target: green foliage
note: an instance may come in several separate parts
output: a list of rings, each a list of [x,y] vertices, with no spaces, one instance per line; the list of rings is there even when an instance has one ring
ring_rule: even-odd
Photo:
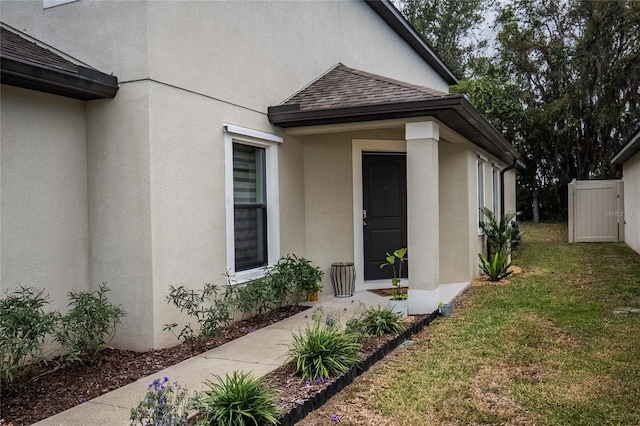
[[[275,265],[266,271],[266,275],[269,279],[276,299],[279,305],[285,306],[296,302],[299,294],[296,283],[297,269],[298,262],[296,255],[288,255],[278,260]]]
[[[200,290],[189,289],[182,285],[175,287],[170,285],[170,293],[167,297],[167,303],[172,304],[190,317],[195,319],[199,325],[199,330],[194,330],[189,323],[184,325],[177,337],[181,340],[192,342],[202,336],[215,336],[219,334],[223,328],[227,327],[232,321],[232,317],[231,313],[232,307],[231,296],[232,293],[228,287],[224,295],[218,297],[218,287],[208,283]],[[176,323],[165,325],[164,330],[170,331],[175,334],[174,329],[179,325]]]
[[[395,250],[392,254],[386,253],[387,257],[386,258],[387,262],[381,264],[379,269],[381,269],[387,266],[391,266],[393,271],[393,278],[391,279],[392,285],[394,289],[394,293],[391,300],[399,300],[406,299],[408,295],[404,294],[404,295],[400,293],[400,288],[402,273],[402,267],[404,263],[407,259],[406,255],[407,253],[407,248],[401,248]]]
[[[47,339],[54,330],[56,322],[56,313],[46,313],[42,308],[50,303],[49,296],[44,294],[44,291],[22,286],[16,290],[0,300],[0,384],[8,386],[28,374],[30,368],[45,360],[44,351],[47,343]]]
[[[301,376],[303,380],[307,379],[312,380],[326,378],[344,373],[352,366],[358,362],[358,357],[361,346],[356,336],[333,324],[327,325],[316,322],[313,326],[307,325],[303,333],[293,335],[292,343],[289,349],[289,355],[294,364],[295,372]]]
[[[313,266],[310,260],[292,255],[286,257],[285,260],[289,263],[289,267],[292,271],[297,292],[304,295],[317,292],[322,290],[321,280],[324,274],[322,270],[318,267]]]
[[[479,223],[480,227],[487,239],[487,245],[489,249],[489,254],[496,253],[511,253],[512,243],[520,240],[520,232],[518,227],[513,226],[512,222],[518,213],[512,212],[506,212],[499,220],[490,208],[482,207],[481,210],[486,220]]]
[[[401,320],[401,315],[395,313],[391,310],[387,308],[382,308],[378,306],[377,308],[371,308],[366,311],[363,321],[366,328],[366,332],[371,335],[375,335],[380,336],[391,333],[396,335],[403,331],[406,328]]]
[[[486,45],[486,40],[478,40],[472,36],[479,28],[484,19],[485,9],[488,2],[484,0],[403,0],[399,2],[403,13],[409,21],[456,75],[461,76],[467,71],[468,63],[478,51]]]
[[[488,276],[489,280],[494,282],[499,281],[508,276],[513,272],[507,270],[512,264],[508,261],[509,257],[509,253],[497,252],[490,256],[490,260],[487,260],[482,254],[478,254],[479,258],[479,265],[482,271]]]
[[[347,319],[345,326],[345,331],[351,334],[356,337],[357,341],[362,342],[368,340],[371,336],[368,325],[363,318],[359,317],[356,317]]]
[[[191,405],[187,390],[174,381],[173,385],[166,376],[162,379],[155,379],[149,386],[145,397],[130,413],[131,426],[140,425],[185,426],[188,424],[187,419]]]
[[[95,292],[69,292],[68,296],[70,300],[69,305],[71,309],[65,316],[60,317],[60,322],[55,334],[57,341],[67,350],[67,357],[69,361],[92,359],[106,343],[112,339],[115,332],[116,325],[120,323],[121,318],[126,315],[125,311],[121,308],[112,304],[108,299],[107,294],[110,291],[104,282]]]
[[[277,424],[277,416],[281,413],[275,404],[275,397],[262,378],[256,379],[249,373],[235,371],[230,375],[226,375],[224,379],[215,374],[216,382],[206,381],[208,389],[196,395],[196,406],[204,417],[197,425],[222,425],[237,426],[252,425]]]
[[[233,292],[234,296],[231,303],[234,307],[245,315],[254,316],[261,319],[278,307],[278,300],[276,291],[271,284],[273,280],[272,276],[266,276],[248,282],[244,284],[233,286]]]

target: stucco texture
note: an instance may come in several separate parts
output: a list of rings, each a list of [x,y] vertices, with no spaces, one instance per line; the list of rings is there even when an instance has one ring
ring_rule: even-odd
[[[51,297],[50,308],[65,311],[67,307],[67,293],[72,290],[85,291],[89,289],[89,273],[88,250],[89,246],[85,109],[84,103],[61,97],[2,85],[0,192],[1,243],[0,252],[1,271],[0,284],[2,293],[11,291],[19,285],[47,290]]]
[[[640,253],[640,153],[636,153],[633,157],[623,164],[624,198],[625,241],[627,244],[637,252]]]

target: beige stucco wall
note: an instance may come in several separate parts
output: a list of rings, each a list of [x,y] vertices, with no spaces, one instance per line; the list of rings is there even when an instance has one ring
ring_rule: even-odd
[[[332,293],[332,288],[329,274],[331,262],[354,261],[354,212],[352,143],[354,139],[362,139],[383,141],[388,140],[401,140],[404,133],[400,130],[372,130],[368,131],[333,133],[321,135],[298,137],[304,148],[304,200],[306,256],[326,273],[323,280],[324,293]],[[290,139],[285,138],[285,146]]]
[[[471,280],[471,272],[469,264],[460,254],[468,252],[471,241],[475,240],[474,234],[469,235],[469,193],[475,193],[475,186],[470,186],[467,152],[468,147],[463,144],[451,143],[441,139],[439,145],[439,181],[440,191],[439,195],[440,209],[440,256],[439,260],[440,268],[440,283],[459,283]]]
[[[625,242],[636,251],[640,254],[640,152],[623,164],[624,197],[625,229]]]
[[[1,269],[0,282],[1,292],[12,291],[18,284],[44,289],[52,296],[50,308],[65,311],[67,307],[67,294],[70,290],[85,291],[90,288],[88,254],[89,240],[88,221],[86,132],[84,103],[57,96],[1,85],[1,132],[0,195],[1,240],[0,255]]]

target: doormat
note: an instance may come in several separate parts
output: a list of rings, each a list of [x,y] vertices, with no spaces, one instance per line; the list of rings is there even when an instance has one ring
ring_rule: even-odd
[[[394,288],[383,288],[381,289],[370,289],[366,291],[368,291],[383,297],[390,297],[395,294],[396,289]],[[408,288],[408,287],[404,286],[406,287],[399,287],[400,294],[407,294]]]

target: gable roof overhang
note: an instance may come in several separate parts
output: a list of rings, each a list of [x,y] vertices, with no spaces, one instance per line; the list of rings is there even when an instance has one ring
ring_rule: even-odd
[[[82,100],[91,100],[115,97],[118,87],[118,81],[117,77],[77,64],[65,58],[61,55],[39,45],[16,32],[10,31],[4,25],[1,29],[0,74],[2,84],[10,85]]]
[[[458,84],[458,79],[453,73],[431,48],[413,27],[404,17],[400,11],[388,0],[365,0],[368,5],[403,39],[450,85]]]
[[[617,164],[621,165],[627,161],[636,154],[640,152],[640,128],[638,128],[634,135],[630,138],[629,142],[622,148],[617,153],[611,160],[613,164]]]

